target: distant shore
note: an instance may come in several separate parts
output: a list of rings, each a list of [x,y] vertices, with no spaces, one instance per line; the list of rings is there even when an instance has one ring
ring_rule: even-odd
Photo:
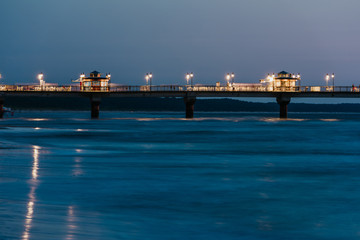
[[[154,112],[152,111],[163,112],[167,111],[174,112],[183,112],[185,108],[183,98],[103,98],[100,107],[103,111],[135,111]],[[17,110],[72,110],[76,111],[81,110],[88,111],[90,107],[90,103],[89,99],[83,98],[65,98],[57,97],[51,98],[33,97],[29,98],[19,97],[6,97],[5,102],[5,106]],[[279,112],[279,107],[277,103],[265,103],[241,101],[232,99],[222,98],[224,99],[197,99],[195,105],[195,111],[200,112]],[[335,104],[319,104],[297,103],[289,103],[288,108],[289,112],[349,112],[360,113],[360,104],[347,103]]]

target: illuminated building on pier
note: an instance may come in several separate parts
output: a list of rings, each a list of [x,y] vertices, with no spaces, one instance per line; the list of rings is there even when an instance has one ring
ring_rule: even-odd
[[[270,91],[295,91],[299,89],[301,77],[300,74],[292,74],[285,71],[281,71],[275,77],[275,74],[268,74],[268,75],[265,79],[261,79],[260,82],[261,83],[265,84],[267,90]]]
[[[105,77],[101,77],[101,73],[96,71],[92,71],[94,72],[91,72],[89,77],[86,77],[84,73],[80,75],[78,82],[80,82],[80,90],[83,91],[110,91],[109,86],[111,75],[107,73]]]

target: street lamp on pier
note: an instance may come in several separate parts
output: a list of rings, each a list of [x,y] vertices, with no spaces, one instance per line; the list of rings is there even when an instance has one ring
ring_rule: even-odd
[[[301,91],[301,76],[299,72],[297,75],[297,78],[299,82],[299,91]]]
[[[152,79],[153,75],[152,76],[152,72],[148,73],[146,73],[145,77],[147,85],[149,85],[149,88],[151,92]]]
[[[44,77],[44,75],[41,71],[41,73],[37,75],[37,77],[39,81],[41,90],[43,90],[43,88],[45,84]]]
[[[193,80],[194,76],[193,72],[189,72],[191,73],[187,73],[185,77],[186,77],[187,83],[188,86],[190,81],[190,86],[193,86]]]
[[[230,73],[227,73],[225,77],[225,78],[227,82],[228,87],[230,85],[231,75]]]
[[[84,86],[83,82],[84,84],[84,79],[86,76],[84,72],[80,74],[80,76],[79,80],[75,80],[74,82],[80,82],[80,91],[83,91],[84,87]]]
[[[232,84],[234,84],[234,80],[235,76],[234,72],[232,72],[231,75]]]
[[[146,85],[149,85],[149,78],[148,74],[145,75]]]
[[[327,73],[325,77],[326,83],[326,87],[328,87],[328,82],[330,78],[329,74]]]
[[[333,83],[333,93],[335,89],[335,87],[334,83],[335,75],[333,72],[331,76]]]
[[[186,77],[185,75],[186,80],[186,84],[189,85],[190,75],[189,73],[186,73]]]
[[[272,87],[272,91],[275,91],[275,73],[271,73],[273,74],[268,73],[267,80],[267,81],[271,83]]]
[[[106,76],[107,80],[108,78],[108,84],[107,89],[109,92],[110,88],[110,85],[111,73],[107,73]]]

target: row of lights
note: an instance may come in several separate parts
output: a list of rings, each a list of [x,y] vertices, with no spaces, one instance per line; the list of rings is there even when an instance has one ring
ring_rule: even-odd
[[[231,83],[234,83],[235,76],[234,72],[230,73],[227,73],[225,76],[226,81],[230,84]],[[193,72],[189,72],[191,73],[186,73],[185,78],[187,82],[187,85],[189,85],[189,80],[192,87],[193,83],[193,80],[194,76]],[[153,75],[151,71],[150,73],[146,73],[145,77],[146,83],[146,84],[151,86],[152,85],[152,81]],[[275,73],[270,74],[269,72],[267,78],[270,81],[274,81],[275,77]],[[299,72],[296,76],[296,74],[291,74],[291,77],[300,80],[301,78],[301,76]],[[330,79],[330,74],[327,73],[325,77],[326,83],[328,87],[328,82]],[[41,81],[43,81],[43,73],[40,73],[38,76],[39,81],[40,79],[40,84],[41,86]],[[333,72],[331,75],[331,77],[333,81],[333,86],[334,88],[334,83],[335,75]],[[80,74],[80,78],[85,78],[85,73]],[[110,78],[111,76],[111,74],[109,73],[105,75],[107,76],[105,77]],[[0,80],[1,78],[1,73],[0,75]]]
[[[193,85],[193,81],[194,75],[192,71],[191,73],[187,73],[185,76],[188,86],[189,84],[189,80],[192,86]],[[150,73],[146,73],[145,78],[147,85],[152,85],[151,82],[153,75],[151,71]],[[234,82],[235,75],[232,71],[231,75],[230,73],[227,73],[225,79],[229,82],[231,78],[233,84]],[[45,84],[44,77],[44,75],[41,71],[41,73],[37,75],[37,77],[41,85]],[[84,72],[80,74],[80,79],[82,79],[86,77],[85,73]],[[106,73],[106,78],[111,78],[111,74],[110,73]],[[0,73],[0,78],[1,80],[2,76]]]
[[[231,79],[231,83],[235,83],[234,82],[235,75],[233,71],[232,73],[228,73],[224,76],[226,80],[229,84]],[[189,85],[189,80],[192,86],[193,84],[193,80],[194,76],[193,72],[189,72],[191,73],[186,73],[185,77],[188,85]],[[328,86],[328,82],[331,78],[333,82],[333,88],[334,86],[335,73],[329,74],[328,72],[325,76],[326,84],[326,86]],[[146,73],[145,78],[147,85],[152,85],[151,83],[152,77],[153,79],[153,75],[150,71],[150,73]],[[44,79],[44,75],[41,71],[41,73],[37,75],[37,77],[39,81],[41,86],[46,84],[45,83]],[[275,77],[275,75],[273,72],[272,74],[268,73],[267,79],[270,81],[274,81]],[[294,78],[301,79],[301,76],[299,72],[297,75],[293,74],[291,75],[293,79]],[[80,79],[85,78],[85,73],[81,73],[83,74],[80,74]],[[111,74],[110,73],[106,73],[106,78],[111,78]],[[2,76],[0,73],[0,78],[1,80]]]
[[[191,87],[193,84],[194,73],[192,72],[188,73],[186,73],[185,78],[188,86],[190,82]],[[150,71],[150,73],[146,73],[145,77],[146,83],[146,84],[152,86],[151,81],[153,77],[153,75]],[[235,75],[233,71],[230,75],[230,73],[228,73],[225,75],[225,79],[230,83],[230,79],[233,84],[234,82]]]

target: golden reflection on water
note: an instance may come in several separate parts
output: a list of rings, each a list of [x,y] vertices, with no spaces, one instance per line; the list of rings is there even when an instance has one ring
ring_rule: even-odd
[[[267,122],[281,122],[288,121],[299,122],[308,121],[308,119],[304,119],[292,118],[285,118],[287,119],[277,118],[270,117],[268,118],[261,118],[260,121]]]
[[[90,131],[88,129],[76,129],[77,133],[78,132]]]
[[[34,210],[35,198],[35,194],[36,186],[32,186],[31,189],[29,196],[29,200],[27,206],[27,213],[25,219],[25,229],[23,234],[22,237],[23,240],[28,240],[30,236],[30,233],[29,233],[32,226],[33,214]]]
[[[40,147],[38,146],[33,146],[33,161],[32,174],[32,178],[33,180],[37,180],[38,176],[38,169],[39,151]]]
[[[67,216],[67,231],[66,240],[71,240],[75,239],[74,236],[75,230],[77,229],[75,211],[75,207],[71,205],[69,207],[68,205]],[[76,157],[74,161],[76,163],[72,172],[74,176],[77,176],[82,174],[83,172],[81,168],[81,162],[82,162],[80,157]],[[80,149],[76,149],[77,152],[81,152],[81,150]]]
[[[77,227],[75,223],[76,218],[75,215],[75,211],[74,206],[70,206],[68,207],[67,216],[67,226],[68,230],[67,231],[66,240],[70,240],[74,239],[74,234],[75,230]]]
[[[76,159],[75,157],[75,161],[76,165],[75,163],[74,168],[72,171],[72,175],[74,176],[78,176],[83,174],[83,172],[81,164],[81,158],[77,157]]]
[[[320,121],[329,122],[336,122],[341,120],[339,119],[320,119]]]
[[[23,240],[27,240],[30,239],[30,232],[32,225],[34,209],[36,199],[35,192],[37,188],[38,184],[38,179],[39,159],[39,153],[40,147],[38,146],[33,146],[33,155],[32,176],[32,181],[30,182],[31,188],[29,195],[28,194],[29,198],[27,205],[27,213],[25,217],[25,228],[22,237]]]
[[[47,121],[50,119],[44,118],[30,118],[26,119],[26,121]]]

